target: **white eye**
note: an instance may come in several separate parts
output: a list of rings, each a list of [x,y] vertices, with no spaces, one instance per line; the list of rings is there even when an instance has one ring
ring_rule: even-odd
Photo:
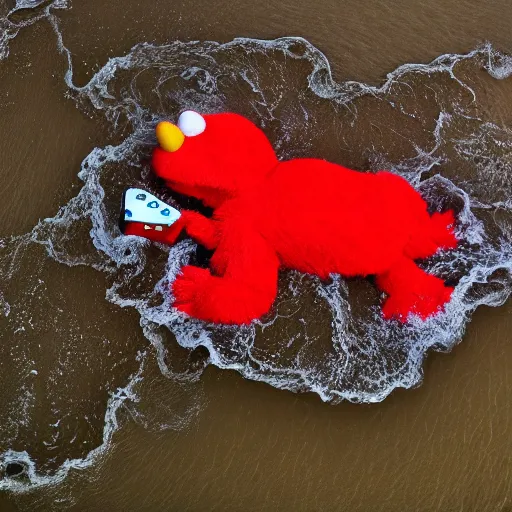
[[[188,110],[190,111],[184,111],[179,117],[178,122],[178,126],[184,135],[189,137],[193,137],[203,133],[206,127],[206,122],[204,118],[198,113],[194,111]]]

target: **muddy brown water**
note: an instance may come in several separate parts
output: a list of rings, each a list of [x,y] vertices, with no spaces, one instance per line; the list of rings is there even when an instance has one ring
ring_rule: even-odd
[[[111,123],[92,109],[78,108],[64,78],[69,63],[57,45],[56,25],[73,63],[73,84],[83,86],[112,57],[126,55],[136,43],[166,44],[175,40],[228,42],[237,37],[268,39],[285,36],[302,36],[326,55],[336,80],[380,84],[398,65],[428,62],[442,54],[467,53],[486,41],[505,54],[512,54],[512,4],[506,1],[416,1],[218,2],[157,0],[153,2],[91,0],[45,11],[49,4],[10,13],[9,22],[24,25],[9,43],[9,55],[0,61],[1,228],[9,259],[17,251],[14,274],[0,289],[12,306],[10,314],[0,319],[2,352],[0,449],[28,452],[41,472],[51,476],[68,459],[81,459],[102,443],[108,399],[145,363],[133,405],[128,399],[117,411],[118,429],[111,436],[108,450],[83,469],[71,469],[63,480],[22,491],[5,490],[0,497],[1,510],[152,511],[266,510],[401,511],[512,511],[511,364],[512,304],[477,309],[460,343],[449,353],[429,352],[420,387],[396,390],[380,404],[323,403],[315,393],[296,394],[241,377],[238,373],[209,366],[197,380],[186,379],[190,369],[201,366],[205,353],[189,355],[170,338],[165,340],[175,373],[184,377],[172,380],[163,374],[155,349],[142,334],[139,314],[132,308],[121,308],[105,299],[106,289],[112,284],[93,260],[71,267],[47,256],[48,245],[12,243],[8,237],[30,232],[40,219],[51,217],[80,191],[81,183],[77,176],[82,161],[94,148],[121,142],[127,132],[111,130]],[[313,133],[310,153],[362,167],[368,162],[357,149],[374,134],[398,129],[392,114],[381,103],[361,100],[359,121],[346,137],[347,147],[339,154],[335,139]],[[478,115],[505,128],[512,124],[512,78],[493,82],[484,71],[467,73],[479,97]],[[374,135],[392,159],[410,158],[411,146],[391,137]],[[73,257],[91,253],[87,226],[82,226],[84,245],[73,246]],[[431,138],[431,125],[426,136],[419,128],[415,140],[427,144]],[[425,123],[435,123],[435,108],[426,106]],[[155,253],[155,280],[164,266]],[[312,115],[330,111],[312,102]],[[38,381],[28,386],[26,376],[35,370]],[[0,3],[0,17],[14,6]],[[117,191],[117,173],[110,186]],[[12,464],[1,469],[16,472]],[[24,296],[17,306],[12,299]]]

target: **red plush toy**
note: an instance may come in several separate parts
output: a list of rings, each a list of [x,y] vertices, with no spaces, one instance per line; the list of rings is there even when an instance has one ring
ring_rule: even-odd
[[[382,310],[386,318],[395,317],[404,323],[411,312],[424,319],[441,310],[453,292],[442,280],[421,270],[413,260],[430,256],[440,249],[453,248],[458,244],[453,231],[454,217],[451,211],[429,215],[425,201],[403,178],[387,172],[363,173],[317,159],[278,160],[269,141],[261,130],[248,120],[236,114],[201,115],[188,110],[181,115],[177,125],[163,121],[156,127],[160,147],[154,150],[152,162],[155,172],[176,192],[197,198],[215,211],[211,219],[193,211],[184,211],[174,224],[156,229],[146,223],[126,222],[125,234],[142,236],[158,242],[173,244],[182,230],[214,253],[211,259],[211,270],[185,266],[173,284],[174,305],[180,310],[196,318],[219,323],[238,324],[248,323],[268,312],[276,296],[279,267],[283,267],[317,275],[324,280],[334,272],[348,277],[376,275],[376,285],[388,295]]]

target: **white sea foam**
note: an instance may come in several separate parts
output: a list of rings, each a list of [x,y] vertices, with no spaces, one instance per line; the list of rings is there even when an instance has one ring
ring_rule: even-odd
[[[68,0],[16,0],[16,3],[12,9],[4,13],[0,11],[0,61],[9,55],[9,42],[16,37],[21,30],[45,18],[49,17],[52,9],[64,9],[68,7]],[[33,9],[33,15],[26,17],[22,20],[12,21],[11,15],[23,9]]]
[[[23,470],[22,479],[18,475],[14,478],[4,477],[0,482],[0,489],[21,492],[44,486],[55,485],[65,479],[70,470],[83,470],[94,464],[103,455],[110,445],[113,435],[118,428],[117,411],[126,400],[138,400],[133,390],[141,377],[144,366],[142,356],[140,368],[137,373],[130,378],[127,385],[113,393],[108,402],[105,415],[102,444],[89,452],[85,458],[66,460],[55,473],[48,475],[39,473],[34,462],[26,451],[7,450],[0,455],[0,467],[4,472],[9,465],[16,464],[22,466]]]

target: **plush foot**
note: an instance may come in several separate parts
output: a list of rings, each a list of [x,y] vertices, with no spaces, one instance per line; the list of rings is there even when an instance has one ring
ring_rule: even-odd
[[[383,314],[386,319],[395,318],[405,323],[409,315],[413,314],[425,319],[443,310],[446,303],[450,300],[453,288],[445,286],[444,281],[423,271],[411,259],[403,258],[384,274],[377,276],[377,285],[389,295],[383,306]]]
[[[384,318],[389,319],[394,318],[405,324],[410,314],[417,315],[423,320],[444,310],[445,304],[449,302],[454,288],[444,286],[443,281],[430,275],[433,279],[429,286],[417,292],[408,292],[404,293],[396,292],[387,299],[384,304],[382,310]]]

